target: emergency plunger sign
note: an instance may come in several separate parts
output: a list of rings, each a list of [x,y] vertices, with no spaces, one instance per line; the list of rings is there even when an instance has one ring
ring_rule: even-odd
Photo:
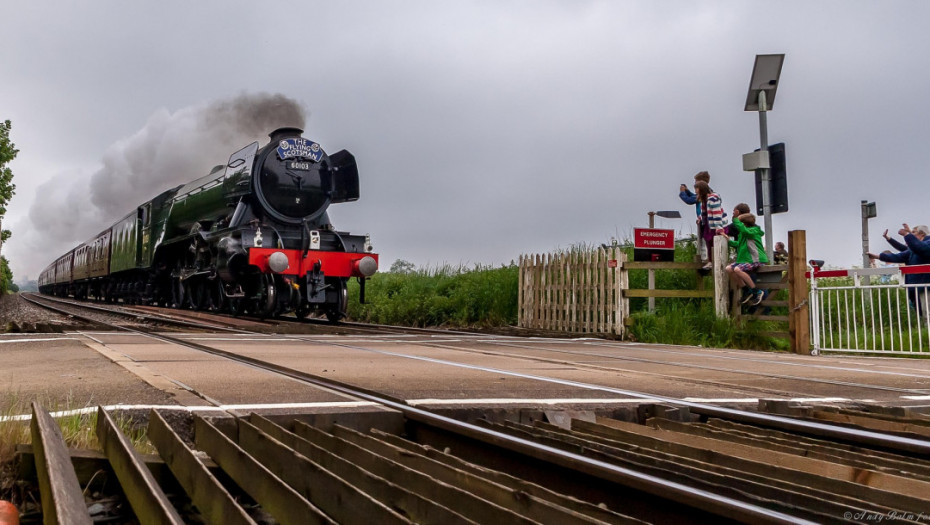
[[[674,230],[670,229],[640,228],[634,228],[634,261],[673,261],[675,244],[674,241]]]

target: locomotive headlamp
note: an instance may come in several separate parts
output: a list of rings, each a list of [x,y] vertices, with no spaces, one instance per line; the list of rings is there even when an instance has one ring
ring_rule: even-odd
[[[281,273],[285,271],[289,266],[288,258],[286,254],[282,252],[278,251],[271,254],[268,258],[268,266],[272,272]]]
[[[378,267],[378,263],[372,256],[366,256],[356,261],[354,265],[357,272],[362,274],[364,277],[368,277],[372,275],[377,271]]]

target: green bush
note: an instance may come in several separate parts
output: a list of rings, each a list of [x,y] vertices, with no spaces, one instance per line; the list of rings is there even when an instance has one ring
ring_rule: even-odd
[[[448,265],[428,270],[415,270],[404,265],[399,265],[400,271],[375,274],[366,284],[366,305],[358,304],[358,283],[350,281],[349,317],[355,320],[374,323],[413,326],[503,326],[517,324],[517,289],[519,268],[514,264],[497,268],[486,266],[476,266],[470,270],[463,267],[454,268]]]
[[[657,303],[655,314],[644,311],[636,312],[631,315],[633,322],[629,329],[630,338],[640,342],[663,344],[697,345],[707,347],[722,347],[767,350],[786,350],[788,345],[786,341],[768,336],[764,332],[777,330],[777,323],[753,321],[740,325],[733,320],[717,318],[712,301],[706,300],[702,302],[687,302],[665,300]]]

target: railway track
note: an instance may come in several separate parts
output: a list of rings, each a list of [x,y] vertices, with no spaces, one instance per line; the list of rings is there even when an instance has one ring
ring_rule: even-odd
[[[247,315],[239,316],[224,313],[117,304],[99,304],[30,293],[25,293],[20,295],[32,304],[91,322],[95,322],[95,317],[79,313],[81,309],[97,313],[102,316],[133,320],[148,324],[184,328],[232,331],[247,333],[288,332],[290,327],[311,327],[325,333],[414,334],[452,334],[475,335],[474,332],[411,327],[403,327],[343,321],[335,325],[327,320],[315,318],[300,319],[292,316],[269,318],[261,318]]]
[[[155,312],[144,312],[113,305],[97,305],[79,301],[68,300],[36,294],[22,294],[23,299],[34,305],[65,315],[74,317],[89,323],[111,329],[121,329],[131,326],[146,327],[163,327],[240,332],[244,331],[230,325],[187,319]]]
[[[267,417],[256,414],[188,418],[166,409],[147,414],[147,433],[159,456],[139,457],[114,423],[115,414],[99,408],[96,429],[103,452],[81,460],[94,466],[78,468],[77,452],[65,450],[55,423],[39,405],[33,405],[33,452],[22,454],[22,479],[38,478],[44,517],[59,523],[102,521],[249,523],[270,519],[280,523],[355,523],[365,521],[404,523],[547,523],[734,522],[757,523],[845,522],[873,523],[880,518],[920,522],[930,484],[930,421],[918,414],[893,415],[861,413],[814,417],[810,410],[781,415],[748,412],[664,398],[642,404],[625,417],[599,417],[592,412],[538,411],[516,417],[488,417],[461,420],[419,408],[381,394],[209,346],[137,328],[139,332],[369,403],[373,409],[352,413],[307,414]],[[108,515],[94,514],[80,494],[96,481],[87,472],[103,472],[117,486],[114,505],[102,507]],[[625,393],[655,400],[657,396],[636,392]],[[783,413],[793,409],[781,405],[773,407]]]

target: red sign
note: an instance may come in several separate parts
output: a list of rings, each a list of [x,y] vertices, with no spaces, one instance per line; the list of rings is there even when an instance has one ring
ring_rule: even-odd
[[[659,250],[674,250],[675,246],[674,241],[674,230],[668,229],[634,228],[634,248],[640,249]]]

